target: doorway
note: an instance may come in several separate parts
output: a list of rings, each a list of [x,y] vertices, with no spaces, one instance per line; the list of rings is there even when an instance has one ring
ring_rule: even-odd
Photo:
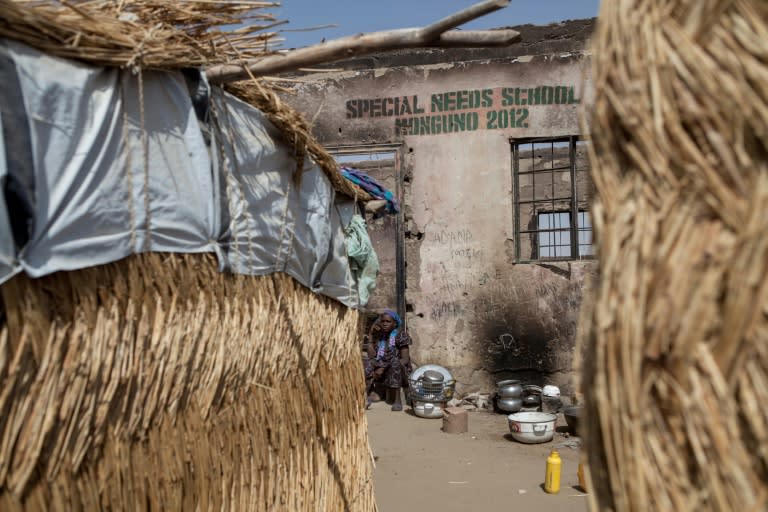
[[[403,201],[403,155],[402,144],[379,144],[372,145],[339,146],[326,148],[341,166],[351,167],[366,173],[394,194],[401,207],[399,213],[378,215],[368,212],[364,214],[370,238],[379,260],[380,270],[375,288],[364,311],[372,313],[387,308],[395,309],[405,322],[405,279]]]

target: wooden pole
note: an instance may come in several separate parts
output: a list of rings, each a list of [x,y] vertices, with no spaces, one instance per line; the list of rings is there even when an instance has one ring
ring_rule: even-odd
[[[436,38],[441,34],[451,29],[453,29],[467,22],[485,15],[505,7],[509,5],[510,0],[485,0],[446,17],[430,25],[421,29],[420,37],[425,41],[429,41]]]
[[[245,66],[232,64],[211,66],[205,70],[208,80],[212,83],[224,83],[247,79],[250,75],[257,76],[270,75],[347,58],[388,50],[421,47],[480,47],[505,46],[520,40],[520,34],[513,30],[463,31],[445,31],[483,15],[507,6],[511,0],[485,0],[468,8],[446,17],[427,27],[376,32],[345,37],[307,47],[249,62]]]
[[[441,47],[446,48],[459,47],[463,48],[482,47],[490,47],[507,46],[521,40],[520,33],[511,29],[501,29],[499,30],[456,31],[452,31],[443,33],[435,44],[425,44],[424,47]]]

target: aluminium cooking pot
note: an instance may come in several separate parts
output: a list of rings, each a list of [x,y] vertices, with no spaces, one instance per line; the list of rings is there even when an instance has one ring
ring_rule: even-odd
[[[522,407],[522,399],[517,397],[511,398],[497,397],[496,401],[496,405],[499,410],[506,412],[518,412]]]
[[[525,395],[522,399],[524,404],[527,406],[537,406],[541,404],[541,397],[538,395]]]
[[[521,397],[523,389],[521,382],[517,380],[508,380],[497,383],[497,392],[500,397],[507,398],[517,398]]]

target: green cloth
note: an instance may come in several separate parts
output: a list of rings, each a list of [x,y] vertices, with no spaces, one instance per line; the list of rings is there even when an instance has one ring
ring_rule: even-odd
[[[379,269],[379,262],[367,231],[365,221],[361,215],[355,214],[345,229],[347,254],[350,260],[350,266],[357,283],[359,302],[361,306],[367,305],[371,292],[375,289],[377,276]]]

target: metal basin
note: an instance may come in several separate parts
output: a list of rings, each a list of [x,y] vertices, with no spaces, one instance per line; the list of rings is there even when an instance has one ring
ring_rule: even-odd
[[[443,409],[444,404],[436,402],[422,401],[414,401],[413,408],[413,412],[417,417],[434,419],[438,418],[442,418],[444,414]]]
[[[520,412],[508,415],[508,422],[510,430],[514,439],[520,442],[530,444],[547,442],[553,440],[557,416],[555,414],[536,412]]]

